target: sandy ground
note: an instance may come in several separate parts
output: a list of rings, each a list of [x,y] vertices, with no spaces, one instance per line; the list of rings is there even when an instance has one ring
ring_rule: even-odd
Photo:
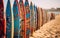
[[[54,20],[52,20],[49,22],[45,24],[38,30],[33,33],[33,37],[29,37],[32,38],[60,38],[60,15],[57,15]]]

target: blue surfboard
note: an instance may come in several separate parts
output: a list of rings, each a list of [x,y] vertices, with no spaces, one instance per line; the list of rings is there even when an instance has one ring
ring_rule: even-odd
[[[18,10],[17,0],[15,0],[13,5],[13,9],[14,19],[14,38],[20,38],[20,18]]]
[[[34,4],[34,13],[35,25],[35,30],[37,30],[37,8]]]
[[[10,0],[8,0],[6,10],[6,38],[12,38],[12,14],[11,9]],[[14,30],[13,29],[13,31],[14,31]]]

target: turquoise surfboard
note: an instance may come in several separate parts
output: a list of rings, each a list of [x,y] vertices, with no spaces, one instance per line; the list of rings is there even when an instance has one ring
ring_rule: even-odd
[[[6,10],[6,38],[13,38],[13,31],[14,31],[12,26],[13,26],[12,20],[13,22],[12,18],[13,20],[11,9],[10,0],[8,0]]]
[[[18,8],[17,0],[15,0],[13,5],[13,9],[14,19],[14,38],[20,38],[20,18]]]

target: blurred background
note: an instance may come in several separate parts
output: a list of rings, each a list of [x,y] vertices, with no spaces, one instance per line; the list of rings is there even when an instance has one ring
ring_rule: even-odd
[[[29,5],[31,1],[32,1],[32,3],[36,5],[38,7],[48,10],[49,14],[51,12],[58,14],[59,14],[60,11],[57,10],[60,10],[60,0],[31,0],[27,0],[29,1]],[[4,6],[6,10],[7,0],[4,0]],[[13,6],[14,0],[10,0],[11,2],[11,6]],[[25,2],[25,0],[22,1]],[[52,8],[53,11],[51,11]],[[18,0],[18,1],[19,1],[20,0]],[[55,10],[56,10],[56,11],[55,12]]]

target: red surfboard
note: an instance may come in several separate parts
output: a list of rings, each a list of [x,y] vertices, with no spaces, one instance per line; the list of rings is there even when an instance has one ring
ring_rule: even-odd
[[[27,33],[23,31],[25,31],[25,25],[24,21],[25,23],[24,18],[25,17],[24,14],[25,12],[24,7],[23,0],[20,0],[19,3],[19,10],[20,14],[21,22],[20,21],[21,28],[20,32],[21,38],[24,38],[24,33]]]
[[[30,30],[30,13],[29,4],[28,0],[25,0],[25,13],[26,11],[25,16],[25,36],[24,34],[25,38],[29,38]]]
[[[0,0],[0,38],[7,38],[5,37],[6,29],[6,24],[4,14],[4,9],[3,0]]]

